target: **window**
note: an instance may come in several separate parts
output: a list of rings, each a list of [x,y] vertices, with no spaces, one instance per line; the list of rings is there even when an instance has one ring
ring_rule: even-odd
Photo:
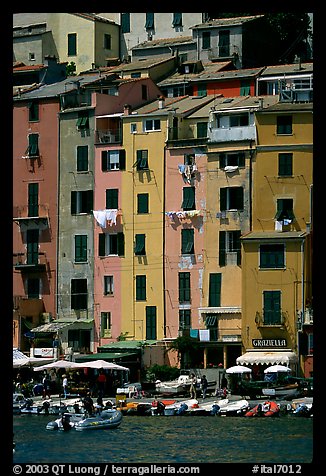
[[[203,32],[202,35],[202,48],[205,49],[209,49],[211,46],[211,33],[209,32]]]
[[[292,134],[292,116],[283,115],[281,116],[277,116],[277,134],[281,135]]]
[[[249,114],[247,113],[243,113],[241,114],[231,114],[230,117],[230,127],[241,127],[248,126],[249,124]]]
[[[39,299],[40,297],[40,279],[38,278],[28,278],[27,281],[27,295],[28,299]]]
[[[114,277],[111,275],[107,275],[105,276],[104,277],[104,295],[113,295],[114,293]]]
[[[178,274],[179,282],[179,303],[181,303],[190,302],[191,298],[190,276],[190,272],[181,272]]]
[[[157,335],[156,326],[157,328],[156,321],[156,306],[146,306],[146,340],[155,340],[157,339]]]
[[[281,325],[281,291],[263,291],[263,319],[264,325]]]
[[[195,208],[195,187],[183,187],[183,201],[181,206],[183,209],[184,210],[194,210]]]
[[[191,329],[191,310],[189,309],[180,309],[179,312],[179,330]]]
[[[69,34],[68,35],[68,56],[73,56],[77,55],[77,34],[75,33],[71,33]]]
[[[284,244],[265,244],[260,246],[260,269],[273,268],[271,269],[284,268],[285,266],[285,249]]]
[[[244,200],[244,194],[243,187],[226,187],[220,189],[220,211],[235,210],[243,210]]]
[[[293,154],[291,153],[280,153],[278,156],[278,175],[281,176],[292,176],[293,174]]]
[[[147,193],[143,193],[141,194],[137,194],[137,213],[140,214],[145,214],[149,213],[149,196]]]
[[[211,307],[220,307],[221,303],[221,273],[210,273],[209,276],[209,299],[208,306]]]
[[[83,112],[78,112],[78,117],[76,127],[77,125],[77,129],[88,129],[89,127],[89,115],[87,111],[81,111]]]
[[[71,282],[71,309],[78,310],[86,310],[87,308],[88,293],[87,286],[87,279],[72,279]]]
[[[207,136],[207,122],[198,122],[197,125],[197,138],[206,138]]]
[[[131,72],[130,77],[134,79],[136,78],[140,78],[141,76],[141,72]]]
[[[104,49],[106,49],[110,50],[111,48],[111,35],[109,34],[104,34]]]
[[[230,31],[226,30],[222,30],[220,31],[219,32],[219,57],[226,57],[230,56]]]
[[[199,84],[197,88],[197,96],[206,96],[207,94],[207,86],[204,82],[204,84]]]
[[[112,255],[116,255],[120,256],[124,255],[124,234],[121,232],[116,234],[108,233],[99,233],[99,257],[109,256]]]
[[[195,165],[195,154],[184,154],[184,164],[187,165]]]
[[[138,301],[142,301],[146,300],[146,275],[137,275],[136,278],[136,300]]]
[[[146,255],[145,246],[145,234],[136,234],[135,237],[135,244],[134,251],[135,255],[140,256]]]
[[[234,231],[219,231],[219,266],[223,266],[232,264],[240,266],[241,262],[241,244],[240,242],[241,230]]]
[[[154,28],[154,13],[146,13],[146,18],[145,29],[148,30],[153,30]]]
[[[77,146],[77,171],[80,172],[88,171],[88,146],[86,145],[84,146]]]
[[[75,261],[76,263],[87,262],[87,235],[75,235]]]
[[[29,105],[29,120],[30,122],[34,122],[39,120],[39,103],[36,101],[32,101]]]
[[[181,232],[181,254],[194,254],[194,229],[182,229]]]
[[[30,52],[29,55],[29,61],[35,61],[35,53],[34,52]]]
[[[220,164],[220,168],[223,169],[227,166],[232,166],[245,167],[245,153],[243,152],[239,152],[237,153],[233,153],[227,154],[223,153],[219,155]]]
[[[103,150],[101,155],[102,163],[102,171],[119,170],[125,170],[125,151],[124,149],[120,149],[118,150]]]
[[[173,19],[172,23],[173,27],[181,27],[182,25],[182,13],[173,13]]]
[[[130,132],[132,133],[136,133],[137,131],[137,124],[135,123],[131,123],[130,126]]]
[[[119,190],[117,189],[106,189],[106,209],[118,209],[118,194]]]
[[[93,208],[93,192],[92,190],[88,190],[86,191],[72,191],[71,194],[71,214],[78,214],[85,213],[89,214],[92,212]]]
[[[240,96],[246,96],[250,95],[250,81],[248,80],[241,80],[240,83]]]
[[[277,199],[277,211],[275,217],[276,221],[282,221],[286,220],[290,222],[294,219],[293,204],[293,199]]]
[[[27,151],[27,155],[30,157],[39,157],[39,147],[38,143],[39,135],[37,134],[29,134],[28,139],[29,143]]]
[[[37,183],[29,183],[28,186],[28,217],[37,217],[39,214],[39,205],[38,201],[39,191],[39,184]]]
[[[111,313],[109,312],[101,312],[101,337],[104,338],[110,338],[111,336],[111,325],[112,327],[111,318]]]
[[[158,119],[151,119],[149,120],[145,120],[145,122],[143,124],[143,130],[146,131],[160,130],[160,120]]]
[[[121,32],[124,33],[129,33],[130,31],[130,13],[121,13]]]
[[[39,250],[39,230],[37,229],[31,229],[26,231],[26,237],[27,259],[27,264],[35,265],[38,264]]]
[[[147,170],[148,168],[148,150],[137,150],[137,156],[135,164],[132,166],[136,166],[137,171],[143,170]]]

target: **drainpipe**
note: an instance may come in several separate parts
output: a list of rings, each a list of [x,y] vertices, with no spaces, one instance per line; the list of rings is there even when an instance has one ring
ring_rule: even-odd
[[[58,320],[59,304],[59,290],[58,277],[59,247],[59,227],[60,215],[59,211],[60,207],[60,153],[61,147],[60,149],[61,126],[61,121],[60,110],[57,115],[58,115],[58,155],[57,178],[57,213],[56,211],[57,219],[57,226],[56,249],[56,271],[55,275],[56,283],[56,317]],[[60,97],[59,100],[60,103]],[[58,344],[61,345],[61,343]]]
[[[165,259],[166,256],[165,251],[165,203],[166,181],[166,144],[164,147],[164,153],[163,176],[163,195],[162,199],[163,205],[163,223],[162,230],[163,252],[163,269],[162,267],[163,275],[163,335],[165,339],[166,337],[166,282],[165,270],[166,272]],[[169,130],[169,121],[167,121],[167,135]]]
[[[304,278],[305,252],[305,239],[303,238],[301,242],[301,287],[302,285],[301,294],[301,308],[302,306],[301,313],[301,327],[304,321],[305,301],[305,292],[304,285],[305,283]],[[301,362],[300,357],[300,345],[299,340],[301,330],[298,329],[297,337],[297,341],[298,363],[298,370],[300,373],[301,365],[300,367]]]

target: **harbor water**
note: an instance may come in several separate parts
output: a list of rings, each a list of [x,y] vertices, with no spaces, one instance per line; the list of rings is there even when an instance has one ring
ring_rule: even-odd
[[[218,417],[210,416],[125,416],[120,426],[116,429],[98,430],[79,432],[72,430],[68,432],[45,430],[46,423],[57,418],[53,415],[14,415],[13,420],[13,428],[16,450],[13,459],[14,463],[117,463],[125,464],[136,463],[257,463],[311,463],[313,459],[313,419],[290,416],[282,416],[275,418]]]

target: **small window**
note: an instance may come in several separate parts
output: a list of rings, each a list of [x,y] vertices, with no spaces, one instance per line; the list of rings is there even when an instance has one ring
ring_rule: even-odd
[[[204,82],[204,84],[198,84],[197,89],[197,96],[206,96],[207,94],[207,86]]]
[[[39,184],[35,182],[28,184],[28,217],[37,217],[39,214]]]
[[[137,171],[146,170],[148,169],[148,150],[137,150],[136,155],[137,153],[137,156],[135,164],[132,166],[136,166]]]
[[[244,206],[244,192],[243,187],[226,187],[220,189],[220,211],[237,210],[243,210]]]
[[[277,134],[280,135],[288,135],[292,134],[292,116],[284,115],[280,116],[277,116]]]
[[[179,330],[191,329],[191,310],[189,309],[180,309],[179,312]]]
[[[238,152],[236,153],[228,153],[230,154],[221,153],[219,156],[220,164],[220,168],[223,169],[228,166],[232,166],[245,167],[245,153],[243,152]]]
[[[149,131],[160,130],[160,120],[158,119],[151,119],[149,120],[145,120],[143,124],[143,130],[147,132]]]
[[[130,31],[130,13],[121,13],[121,33],[129,33]]]
[[[130,75],[130,77],[134,79],[136,78],[140,78],[141,76],[141,72],[132,72]]]
[[[181,232],[181,253],[182,255],[187,254],[194,254],[194,229],[182,229]]]
[[[110,50],[111,48],[111,35],[109,34],[104,34],[104,49]]]
[[[183,187],[183,201],[181,207],[184,210],[194,210],[195,208],[195,187]]]
[[[154,28],[154,13],[146,13],[146,18],[145,29],[148,30],[153,30]]]
[[[29,120],[30,122],[34,122],[39,121],[39,103],[36,101],[32,101],[29,105]]]
[[[140,256],[146,255],[145,244],[145,234],[136,234],[135,237],[135,244],[134,251],[135,255]]]
[[[264,325],[281,325],[281,291],[263,291],[263,319]]]
[[[137,124],[135,123],[131,123],[130,125],[130,129],[131,133],[136,133],[137,131]]]
[[[241,230],[237,230],[233,231],[219,231],[219,266],[232,265],[241,265],[241,241],[240,243]]]
[[[39,135],[37,134],[29,134],[28,138],[29,142],[28,148],[27,151],[27,155],[30,157],[39,157],[39,143],[38,145],[39,139]]]
[[[112,325],[111,318],[111,312],[101,312],[101,337],[104,338],[110,338],[111,336],[111,329]]]
[[[149,197],[148,193],[144,193],[140,194],[137,194],[137,213],[140,214],[145,214],[149,213]]]
[[[41,290],[40,279],[38,278],[28,278],[27,281],[27,295],[28,299],[39,299]]]
[[[88,295],[87,280],[88,279],[72,279],[71,282],[71,309],[80,310],[87,310]]]
[[[136,278],[136,301],[145,301],[146,299],[146,275],[137,275]]]
[[[157,338],[157,310],[156,306],[146,306],[146,340],[156,340]]]
[[[187,165],[195,165],[195,154],[184,154],[184,164]]]
[[[198,122],[197,125],[197,138],[206,138],[207,136],[207,122]]]
[[[182,25],[182,13],[173,13],[173,19],[172,23],[173,27],[181,27]]]
[[[285,253],[285,249],[284,244],[261,244],[260,247],[260,268],[262,269],[266,268],[271,269],[277,269],[286,267],[284,261]]]
[[[106,209],[118,209],[118,194],[119,190],[117,189],[106,189]]]
[[[144,85],[141,85],[141,90],[142,98],[143,100],[147,100],[148,98],[148,88],[146,84],[142,84]]]
[[[86,145],[84,146],[77,146],[77,171],[80,172],[88,171],[88,146]]]
[[[291,153],[280,153],[278,157],[278,175],[281,176],[292,176],[293,174],[293,154]]]
[[[34,52],[30,52],[29,55],[29,61],[35,61],[35,53]]]
[[[77,34],[75,33],[71,33],[69,34],[68,35],[68,56],[76,56],[77,54]]]
[[[211,33],[209,32],[203,32],[202,35],[202,48],[205,49],[209,49],[211,46]]]
[[[114,277],[111,275],[106,275],[108,276],[104,276],[104,295],[113,295],[114,293]]]
[[[248,80],[241,80],[240,85],[240,96],[249,96],[250,94],[250,81]]]
[[[209,276],[209,295],[208,300],[209,298],[208,305],[210,307],[220,307],[221,305],[221,273],[210,273]]]
[[[117,150],[103,150],[101,154],[102,166],[102,171],[107,172],[105,171],[118,170],[125,170],[125,150],[123,149],[119,149]]]
[[[228,30],[221,30],[219,33],[219,57],[226,57],[230,56],[230,31]]]
[[[71,194],[71,214],[80,214],[84,213],[89,214],[92,212],[93,208],[93,192],[92,190],[88,190],[86,191],[72,191]]]
[[[277,211],[275,217],[276,221],[287,221],[288,223],[292,222],[294,218],[293,203],[293,199],[277,199]]]
[[[189,303],[191,299],[191,295],[190,276],[190,272],[181,272],[178,274],[179,288],[179,303]]]
[[[99,233],[99,257],[103,257],[113,255],[124,256],[124,234],[121,232],[115,234],[111,233]]]
[[[87,261],[87,235],[75,235],[75,263],[86,263]]]
[[[87,111],[81,111],[83,112],[79,112],[78,115],[77,124],[76,122],[77,129],[88,129],[89,127],[89,116]]]
[[[242,114],[231,114],[230,117],[230,127],[241,127],[248,126],[249,124],[249,115],[248,113],[244,113]]]

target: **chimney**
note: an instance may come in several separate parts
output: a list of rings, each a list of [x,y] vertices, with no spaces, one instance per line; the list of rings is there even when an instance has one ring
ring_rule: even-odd
[[[259,97],[259,109],[262,110],[264,106],[264,99],[263,97]]]
[[[127,104],[125,104],[124,107],[124,112],[123,110],[124,115],[130,115],[131,113],[131,105]]]
[[[160,96],[158,100],[158,107],[159,109],[163,109],[165,105],[165,100],[163,96]]]

